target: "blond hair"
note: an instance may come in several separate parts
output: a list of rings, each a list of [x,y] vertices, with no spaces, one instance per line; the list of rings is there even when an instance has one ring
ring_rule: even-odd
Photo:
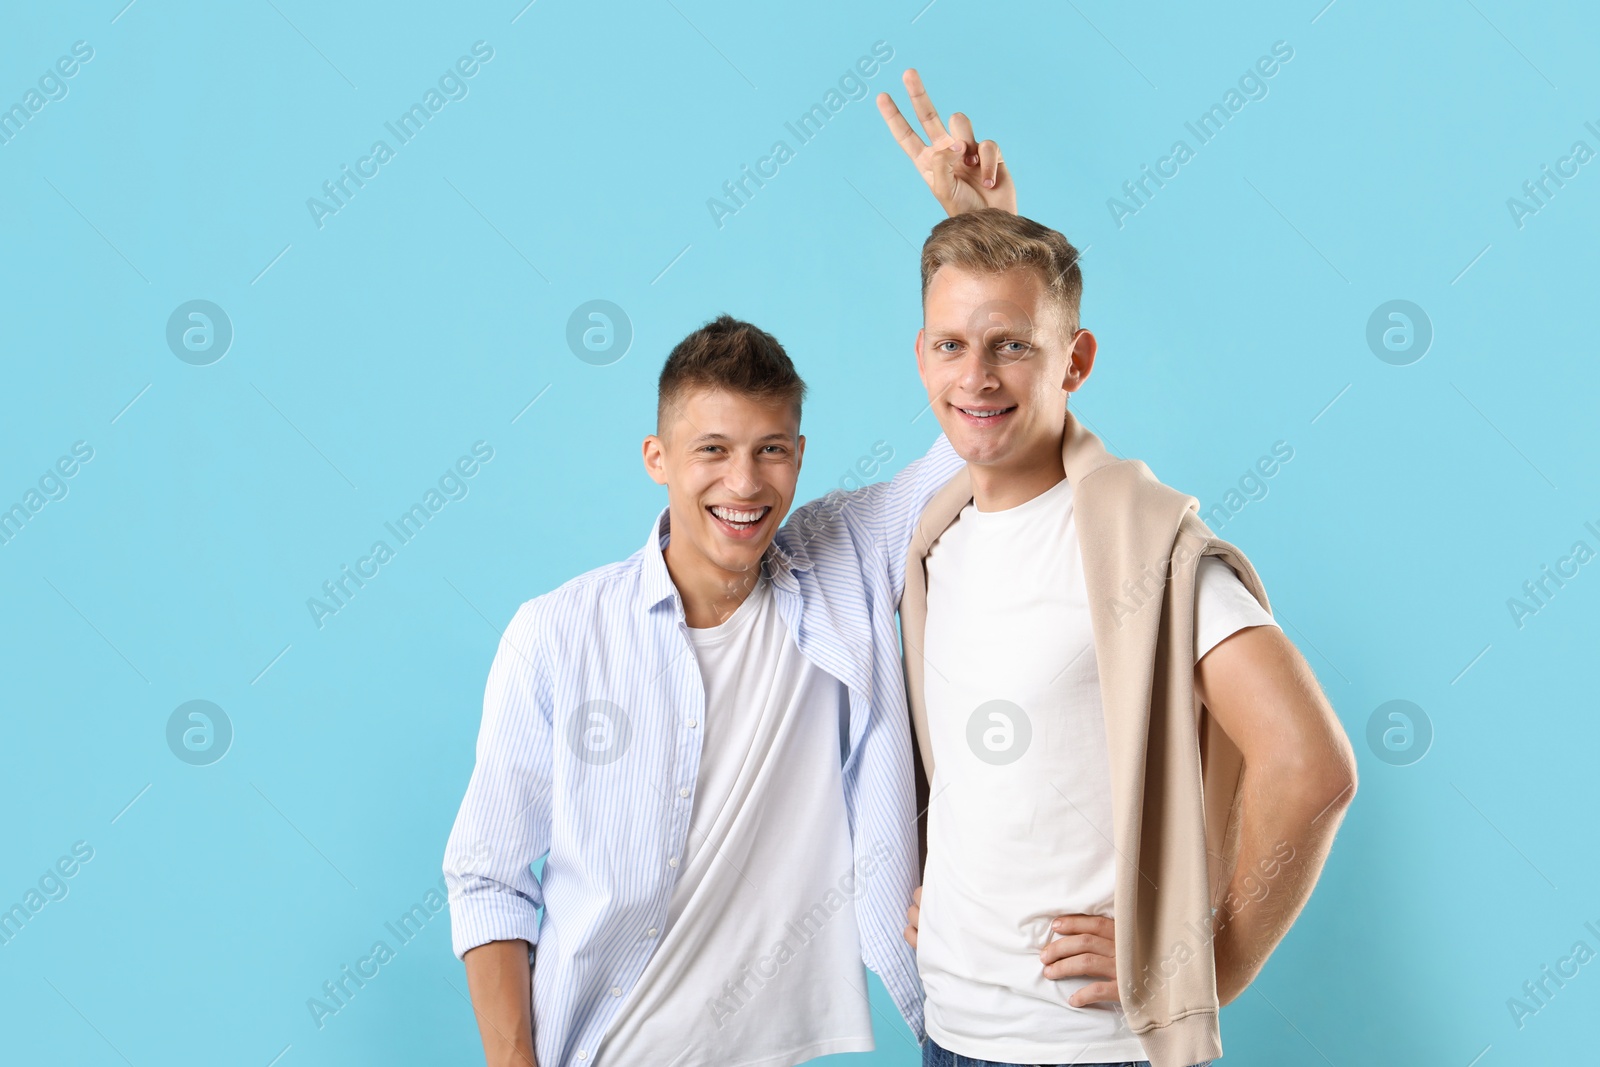
[[[921,260],[921,284],[924,303],[932,277],[942,266],[952,266],[977,273],[992,274],[1023,268],[1037,271],[1064,326],[1070,331],[1077,328],[1083,285],[1077,249],[1060,233],[1028,218],[998,209],[982,209],[949,217],[936,225],[923,245]]]

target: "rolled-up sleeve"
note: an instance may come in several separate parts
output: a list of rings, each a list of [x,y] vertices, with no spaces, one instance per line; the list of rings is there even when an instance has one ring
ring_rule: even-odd
[[[502,637],[487,679],[474,769],[448,840],[443,867],[449,891],[453,951],[458,958],[473,948],[491,941],[520,939],[536,945],[544,893],[530,866],[550,851],[553,750],[551,682],[539,643],[534,602],[523,604]]]

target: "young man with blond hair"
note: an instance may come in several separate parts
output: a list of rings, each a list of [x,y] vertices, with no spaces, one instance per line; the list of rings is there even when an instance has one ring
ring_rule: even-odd
[[[929,141],[925,144],[884,95],[878,102],[890,129],[952,216],[936,226],[922,249],[923,322],[914,350],[932,410],[965,465],[923,511],[908,555],[901,615],[907,688],[926,803],[926,867],[905,928],[925,987],[926,1067],[1144,1062],[1179,1067],[1221,1056],[1218,1010],[1248,986],[1307,900],[1356,785],[1351,745],[1305,661],[1272,620],[1263,583],[1243,553],[1204,526],[1195,498],[1161,484],[1142,461],[1114,457],[1068,408],[1094,367],[1098,343],[1079,320],[1082,279],[1077,252],[1061,234],[1006,210],[963,210],[992,186],[952,187],[931,166],[952,136],[924,95],[913,101]],[[971,126],[963,121],[955,139],[972,144]]]

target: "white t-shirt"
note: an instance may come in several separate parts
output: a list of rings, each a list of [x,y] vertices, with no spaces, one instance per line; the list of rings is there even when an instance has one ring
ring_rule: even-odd
[[[919,923],[918,966],[925,987],[927,1031],[939,1044],[959,1054],[993,1061],[1054,1064],[1144,1060],[1146,1054],[1118,1005],[1070,1006],[1067,998],[1095,978],[1046,979],[1038,952],[1056,936],[1048,926],[1057,915],[1080,913],[1113,917],[1115,871],[1109,761],[1093,636],[1069,481],[1062,482],[1014,509],[982,513],[969,503],[927,556],[928,618],[925,641],[927,711],[935,764],[928,821],[928,850]],[[1274,623],[1226,563],[1203,556],[1197,581],[1197,658],[1242,627]]]
[[[691,827],[659,944],[593,1060],[599,1067],[649,1064],[671,1067],[786,1067],[822,1055],[875,1049],[854,903],[852,846],[842,790],[842,751],[848,723],[848,693],[843,683],[812,665],[795,645],[765,577],[732,615],[717,627],[689,630],[706,691],[701,752],[693,798],[663,787],[663,804],[692,804]]]

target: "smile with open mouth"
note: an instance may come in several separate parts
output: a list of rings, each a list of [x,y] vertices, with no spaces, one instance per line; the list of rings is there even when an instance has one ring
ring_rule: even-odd
[[[990,406],[984,407],[969,407],[957,405],[950,405],[957,411],[970,423],[977,425],[994,424],[1003,419],[1007,415],[1016,410],[1016,405],[1001,407]]]
[[[726,532],[735,537],[747,537],[753,535],[773,508],[769,505],[763,505],[751,508],[734,508],[712,504],[705,509]]]

